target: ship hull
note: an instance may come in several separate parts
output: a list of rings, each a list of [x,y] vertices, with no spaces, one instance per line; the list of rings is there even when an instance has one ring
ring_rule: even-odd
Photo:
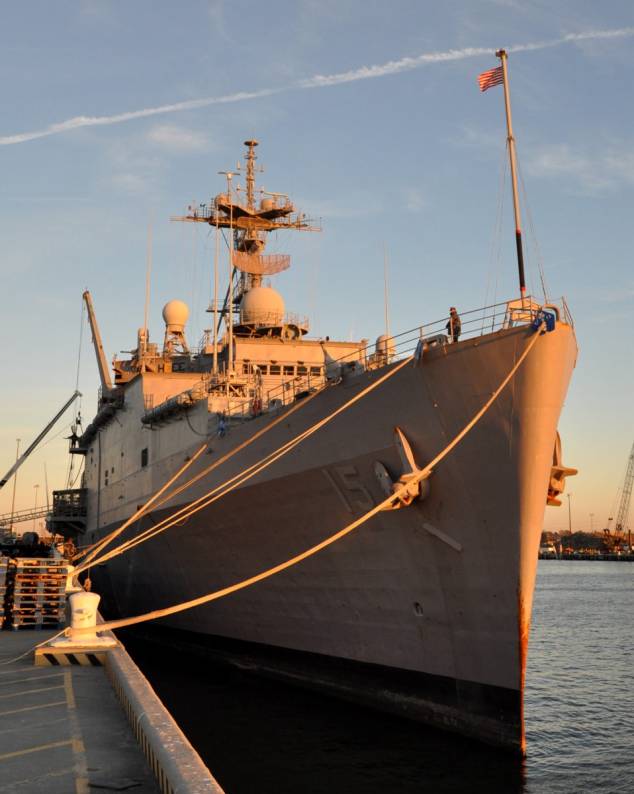
[[[431,475],[429,495],[404,509],[382,512],[341,540],[297,566],[224,599],[163,619],[159,629],[203,648],[213,636],[215,652],[254,659],[261,670],[522,752],[524,748],[522,703],[529,625],[539,543],[558,419],[576,356],[574,332],[560,323],[553,332],[542,335],[494,406]],[[109,615],[128,616],[179,603],[238,582],[306,550],[365,513],[385,497],[374,470],[379,461],[396,480],[403,468],[394,440],[394,426],[402,428],[420,467],[426,464],[452,440],[496,389],[533,338],[530,328],[510,329],[428,352],[419,363],[410,363],[276,463],[179,525],[94,570],[93,578],[106,597]],[[315,397],[186,492],[189,502],[226,480],[330,413],[387,372],[383,370],[349,378]],[[189,438],[179,453],[162,459],[143,492],[131,482],[121,505],[92,494],[93,526],[89,540],[105,535],[162,484],[200,440]],[[263,417],[211,443],[216,457],[242,444],[273,419]],[[161,520],[187,501],[176,501],[157,510],[131,531],[131,535]]]

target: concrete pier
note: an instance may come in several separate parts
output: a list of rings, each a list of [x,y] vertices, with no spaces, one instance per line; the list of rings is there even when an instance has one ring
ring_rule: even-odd
[[[34,666],[33,652],[16,661],[12,660],[55,633],[36,631],[4,632],[0,633],[0,763],[2,770],[0,789],[3,793],[89,794],[98,791],[132,791],[142,794],[158,792],[223,794],[220,788],[122,646],[109,651],[105,666],[83,666],[75,662],[68,665]]]

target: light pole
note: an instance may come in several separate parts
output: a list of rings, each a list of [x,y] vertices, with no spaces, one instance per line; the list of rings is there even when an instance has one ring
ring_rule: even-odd
[[[593,527],[594,513],[591,512],[590,515],[590,531],[592,534],[593,530]]]
[[[34,487],[35,492],[35,496],[34,513],[38,512],[37,511],[38,495],[39,484],[35,484]],[[34,514],[33,521],[32,530],[35,531],[36,529],[36,518]]]
[[[568,508],[569,530],[569,534],[572,535],[571,509],[571,498],[573,494],[568,492],[567,496],[568,502]]]
[[[12,494],[11,515],[10,525],[9,529],[11,534],[13,534],[13,523],[15,508],[15,501],[17,481],[18,472],[16,471],[14,475],[13,488]],[[19,450],[21,438],[16,440],[16,464],[19,457]]]

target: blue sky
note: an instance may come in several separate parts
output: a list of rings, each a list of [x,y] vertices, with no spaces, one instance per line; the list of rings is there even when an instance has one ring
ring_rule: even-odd
[[[479,94],[476,74],[496,65],[495,48],[508,48],[515,135],[535,236],[523,211],[529,286],[539,295],[536,242],[541,252],[550,296],[566,295],[576,322],[581,353],[560,426],[567,464],[581,469],[571,484],[574,528],[602,527],[611,511],[634,436],[632,215],[634,191],[634,7],[631,2],[478,0],[445,2],[298,0],[268,4],[244,2],[84,2],[3,4],[1,14],[0,227],[4,341],[1,353],[0,470],[11,465],[17,436],[29,441],[75,389],[82,289],[92,290],[107,354],[133,347],[143,314],[146,230],[153,218],[154,254],[150,332],[155,340],[161,336],[160,307],[173,296],[186,300],[193,311],[188,333],[194,344],[206,325],[213,243],[203,228],[168,222],[194,199],[202,201],[222,190],[220,170],[233,167],[246,137],[258,137],[263,186],[290,194],[300,210],[322,220],[323,233],[273,238],[269,250],[292,254],[294,267],[275,281],[289,310],[310,315],[314,334],[375,338],[383,326],[383,249],[388,251],[392,331],[440,318],[452,304],[464,310],[513,296],[517,292],[510,185],[501,186],[505,130],[501,87]],[[53,439],[20,470],[17,506],[33,505],[36,483],[43,487],[45,461],[50,487],[63,487],[66,474],[65,441]],[[85,418],[94,411],[97,375],[88,332],[84,332],[79,381]],[[568,526],[563,509],[547,509],[546,527]],[[0,492],[0,513],[10,510],[10,486]],[[504,212],[501,236],[495,234],[499,203]]]

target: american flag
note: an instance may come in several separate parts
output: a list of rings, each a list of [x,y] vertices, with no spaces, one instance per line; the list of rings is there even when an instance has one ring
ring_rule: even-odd
[[[503,83],[503,71],[502,66],[497,67],[482,73],[478,77],[478,81],[480,89],[483,92],[492,87]]]

